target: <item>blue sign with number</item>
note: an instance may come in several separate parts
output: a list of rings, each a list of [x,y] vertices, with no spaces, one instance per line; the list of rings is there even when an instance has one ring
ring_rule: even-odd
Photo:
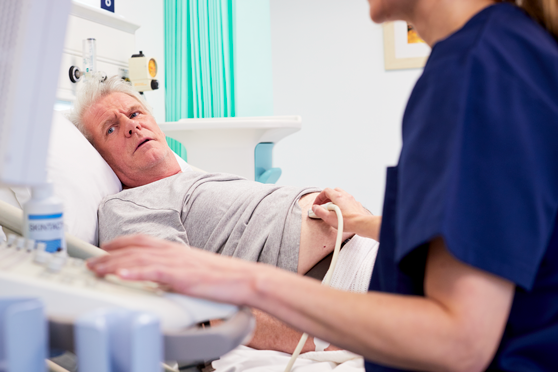
[[[115,0],[101,0],[101,8],[109,11],[114,13],[115,5]]]

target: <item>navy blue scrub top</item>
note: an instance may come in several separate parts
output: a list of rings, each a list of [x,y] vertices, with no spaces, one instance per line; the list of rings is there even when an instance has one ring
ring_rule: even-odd
[[[460,261],[502,277],[516,284],[514,301],[501,343],[489,370],[521,371],[543,371],[558,370],[558,226],[556,222],[558,207],[558,43],[539,25],[518,8],[508,3],[499,3],[485,9],[472,18],[462,29],[435,45],[423,73],[410,98],[403,121],[403,147],[397,167],[388,169],[380,247],[369,289],[392,293],[422,295],[428,241],[442,235],[450,252]],[[366,362],[366,371],[384,371],[393,369]]]

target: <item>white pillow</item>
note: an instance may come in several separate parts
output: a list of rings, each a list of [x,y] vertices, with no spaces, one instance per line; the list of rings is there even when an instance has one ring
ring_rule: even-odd
[[[93,245],[98,245],[98,229],[97,212],[98,206],[104,197],[122,191],[122,186],[120,181],[107,163],[72,123],[60,113],[55,111],[53,117],[47,164],[47,171],[48,177],[53,183],[55,195],[63,201],[65,210],[64,217],[66,231],[75,236]],[[30,190],[25,187],[10,187],[21,207],[30,197]],[[191,170],[190,166],[178,155],[174,154],[183,172]],[[10,203],[3,197],[0,191],[0,199]],[[0,242],[2,237],[0,233]]]
[[[1,200],[9,204],[18,208],[20,208],[19,203],[18,203],[14,193],[13,192],[10,188],[6,187],[0,187],[0,200]],[[0,243],[6,241],[6,236],[2,228],[0,228]]]
[[[64,202],[65,212],[64,219],[67,231],[73,235],[93,245],[98,245],[98,235],[97,208],[104,196],[115,194],[123,189],[120,181],[107,163],[72,123],[59,112],[54,112],[47,164],[48,178],[54,183],[54,194]]]
[[[180,156],[173,152],[173,153],[175,156],[182,171],[183,172],[185,172],[193,169],[187,162],[183,160]]]
[[[105,196],[119,192],[122,188],[121,183],[107,163],[72,123],[60,113],[55,111],[53,117],[47,162],[47,173],[49,180],[53,182],[54,195],[64,202],[64,218],[65,230],[71,234],[93,245],[98,245],[98,234],[97,209],[100,202]],[[26,187],[10,187],[21,208],[30,198],[30,189]]]

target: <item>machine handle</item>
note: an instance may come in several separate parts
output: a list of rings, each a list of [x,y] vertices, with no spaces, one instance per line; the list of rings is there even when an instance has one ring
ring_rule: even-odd
[[[177,333],[164,335],[164,359],[177,361],[180,363],[184,363],[213,360],[225,354],[244,342],[251,336],[255,326],[255,320],[250,309],[242,306],[236,314],[221,324],[217,326],[206,328],[191,328]]]
[[[255,320],[249,308],[241,307],[238,312],[218,326],[206,328],[191,328],[171,334],[163,334],[164,340],[164,360],[172,360],[181,363],[187,363],[214,360],[230,351],[247,340],[251,336],[255,326]],[[65,319],[51,319],[49,321],[49,343],[51,348],[71,351],[75,351],[74,332],[74,324]]]

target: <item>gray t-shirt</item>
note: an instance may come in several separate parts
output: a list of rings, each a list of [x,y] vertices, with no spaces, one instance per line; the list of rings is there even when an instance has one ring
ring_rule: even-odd
[[[184,244],[221,254],[274,265],[293,272],[297,271],[301,224],[301,211],[298,201],[300,197],[308,193],[319,191],[315,188],[288,187],[263,184],[251,181],[229,174],[211,174],[191,170],[140,187],[124,190],[117,194],[105,198],[99,207],[99,243],[106,242],[123,235],[141,233]]]

